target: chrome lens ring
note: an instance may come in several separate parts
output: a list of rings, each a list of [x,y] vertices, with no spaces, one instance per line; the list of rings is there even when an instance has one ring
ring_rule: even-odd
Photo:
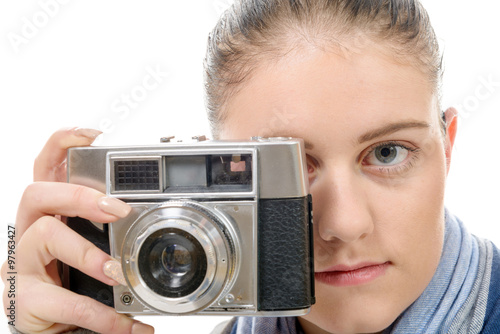
[[[205,308],[214,302],[224,289],[232,263],[233,253],[232,240],[228,240],[228,233],[224,233],[223,217],[196,202],[186,201],[177,201],[166,203],[141,215],[131,227],[126,235],[122,252],[122,264],[127,282],[132,292],[144,306],[160,313],[183,314],[195,313]],[[146,258],[140,256],[142,247],[150,241],[151,237],[163,233],[174,233],[179,230],[179,235],[190,236],[193,244],[199,244],[206,256],[206,269],[199,285],[190,290],[188,294],[176,297],[162,292],[149,284],[141,272],[145,267],[139,263]]]

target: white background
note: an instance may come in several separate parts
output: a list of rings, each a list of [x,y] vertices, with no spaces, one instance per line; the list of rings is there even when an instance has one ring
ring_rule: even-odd
[[[160,137],[170,135],[181,137],[209,133],[204,111],[202,67],[207,35],[221,12],[231,0],[159,1],[83,1],[59,0],[57,8],[54,0],[26,1],[3,1],[0,5],[0,107],[2,118],[0,125],[1,154],[0,174],[2,179],[0,197],[2,215],[0,221],[1,250],[5,249],[7,224],[14,224],[18,202],[24,189],[31,181],[33,160],[51,133],[62,127],[92,127],[107,131],[99,142],[104,145],[146,144],[157,143]],[[500,21],[497,17],[500,7],[496,1],[425,0],[424,4],[429,11],[437,33],[445,49],[444,106],[459,106],[460,126],[448,182],[446,205],[464,220],[469,229],[478,235],[490,238],[500,245],[500,219],[498,215],[500,179],[499,173],[500,157],[497,138],[500,119],[500,49],[499,45]],[[159,332],[207,333],[221,318],[148,317],[141,320],[154,324]],[[149,91],[141,90],[143,80],[151,70],[167,72],[157,87]],[[140,100],[126,111],[121,100],[123,96],[135,93]]]

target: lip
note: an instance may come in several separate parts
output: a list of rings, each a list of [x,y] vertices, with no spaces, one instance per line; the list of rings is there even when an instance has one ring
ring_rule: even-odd
[[[337,265],[327,269],[327,270],[315,273],[315,279],[320,282],[330,285],[339,287],[359,285],[368,283],[385,274],[390,265],[390,262],[385,262],[383,263],[360,263],[351,266],[347,265]]]

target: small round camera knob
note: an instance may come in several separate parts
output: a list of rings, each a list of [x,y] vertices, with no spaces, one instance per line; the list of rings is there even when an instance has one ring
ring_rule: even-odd
[[[175,136],[166,136],[168,137],[164,137],[160,138],[160,142],[163,143],[170,143],[173,138],[174,140]]]
[[[192,138],[193,140],[199,142],[204,141],[208,140],[207,139],[205,135],[200,135],[202,136],[193,136]]]

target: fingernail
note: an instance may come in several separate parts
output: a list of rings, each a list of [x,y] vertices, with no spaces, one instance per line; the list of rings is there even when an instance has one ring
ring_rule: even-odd
[[[102,134],[102,131],[97,130],[93,129],[83,128],[75,128],[73,131],[76,136],[85,137],[90,139],[94,139],[101,134]]]
[[[129,205],[122,201],[118,199],[110,197],[104,197],[99,198],[97,203],[99,208],[103,211],[109,214],[122,218],[126,217],[130,213],[131,209]]]
[[[124,277],[122,268],[120,263],[116,260],[109,260],[104,264],[103,271],[105,275],[120,284],[126,286],[127,284]]]
[[[154,332],[154,328],[148,325],[144,324],[140,322],[135,322],[132,327],[132,334],[153,334]]]

